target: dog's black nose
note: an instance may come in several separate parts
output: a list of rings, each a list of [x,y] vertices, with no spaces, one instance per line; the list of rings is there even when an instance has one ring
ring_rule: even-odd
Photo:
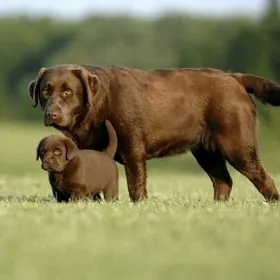
[[[54,113],[47,113],[46,116],[48,120],[54,120],[58,118],[58,114]]]
[[[61,120],[61,114],[59,112],[53,111],[47,111],[45,114],[45,119],[44,117],[45,124],[46,126],[50,126],[57,123]]]

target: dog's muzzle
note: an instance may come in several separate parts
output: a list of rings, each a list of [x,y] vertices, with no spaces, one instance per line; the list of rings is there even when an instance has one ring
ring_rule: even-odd
[[[52,112],[48,111],[45,114],[44,118],[45,124],[46,126],[50,126],[55,124],[59,124],[59,122],[60,122],[62,118],[60,113],[56,112]]]

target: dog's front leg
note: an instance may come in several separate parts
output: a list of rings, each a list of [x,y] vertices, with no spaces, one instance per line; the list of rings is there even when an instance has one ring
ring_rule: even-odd
[[[147,178],[146,173],[146,160],[145,158],[144,153],[140,156],[139,154],[135,154],[125,159],[124,158],[124,163],[127,181],[128,188],[130,199],[134,202],[135,202],[146,199],[147,198],[146,181]]]

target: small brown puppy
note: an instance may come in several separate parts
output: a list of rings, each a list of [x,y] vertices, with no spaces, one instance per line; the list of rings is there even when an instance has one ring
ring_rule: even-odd
[[[116,133],[111,123],[107,119],[106,126],[109,137],[109,145],[103,152],[91,150],[79,150],[76,145],[71,139],[61,135],[53,135],[43,138],[40,142],[37,148],[37,160],[40,158],[42,162],[42,169],[48,171],[49,175],[49,181],[51,185],[53,193],[58,202],[64,202],[75,201],[87,197],[96,200],[101,200],[100,192],[102,192],[106,201],[118,200],[118,169],[116,164],[113,159],[117,148],[117,138]]]

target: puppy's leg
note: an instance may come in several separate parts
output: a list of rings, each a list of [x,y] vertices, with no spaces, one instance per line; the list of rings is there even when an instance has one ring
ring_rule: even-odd
[[[118,194],[119,193],[118,188],[118,182],[115,181],[111,183],[104,189],[103,194],[104,192],[104,198],[107,202],[111,201],[115,201],[119,199]]]
[[[53,187],[52,186],[52,191],[53,195],[59,204],[60,203],[64,202],[68,203],[70,198],[68,198],[70,197],[64,194],[64,193]]]
[[[73,192],[72,191],[70,201],[75,203],[79,201],[81,198],[79,195]]]
[[[102,200],[102,199],[99,193],[97,194],[92,197],[93,201],[97,202],[101,202]]]
[[[214,200],[228,200],[231,192],[233,183],[230,175],[227,169],[226,163],[225,159],[221,153],[217,152],[208,151],[201,147],[201,148],[192,151],[193,155],[199,164],[208,175],[212,182],[214,190]]]

